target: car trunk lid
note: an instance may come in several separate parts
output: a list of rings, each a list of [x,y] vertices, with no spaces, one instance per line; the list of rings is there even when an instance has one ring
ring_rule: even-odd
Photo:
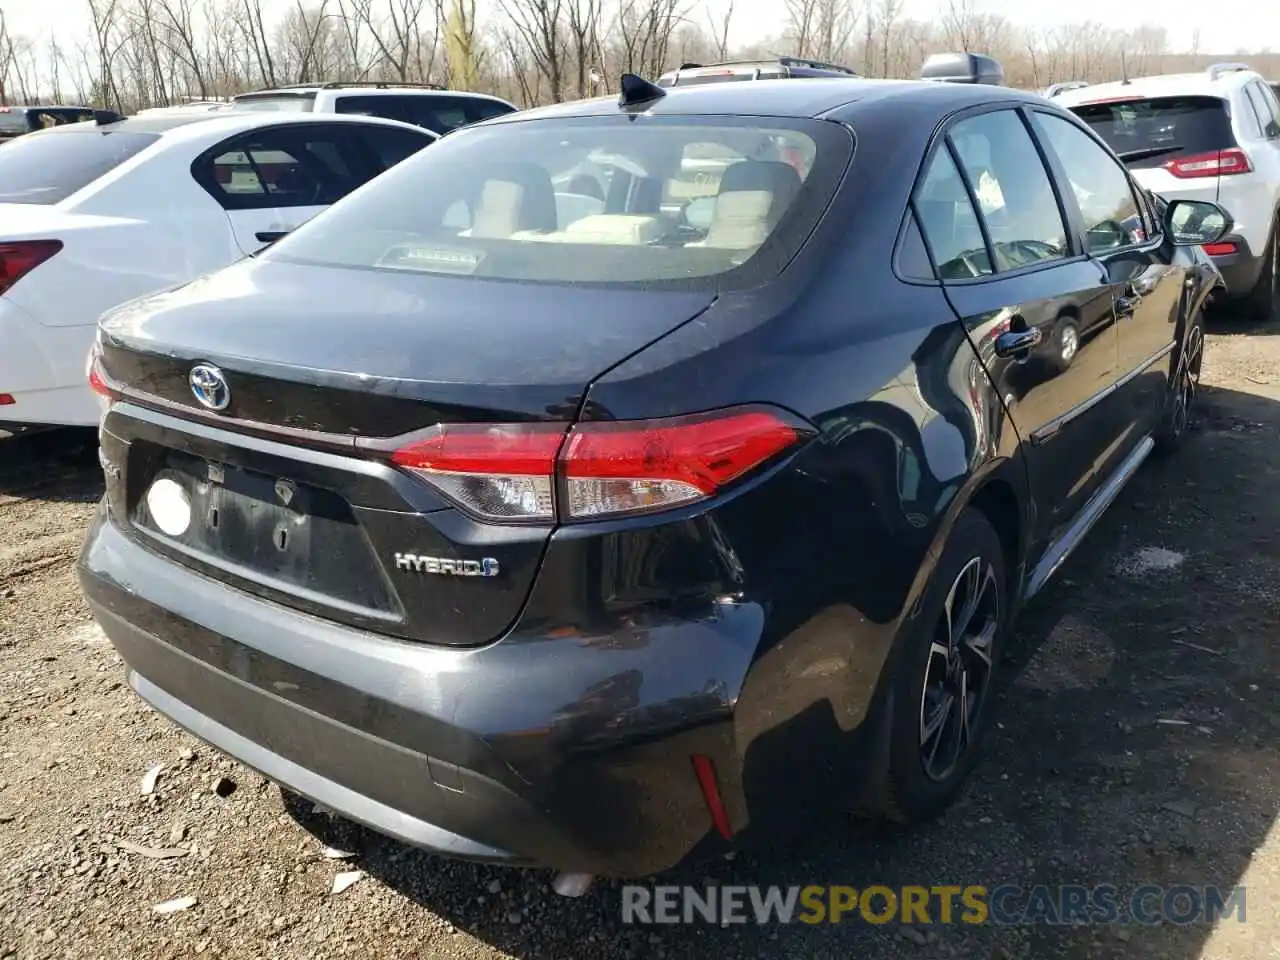
[[[552,523],[483,523],[391,461],[396,440],[439,424],[537,422],[568,429],[595,377],[707,308],[715,294],[525,285],[513,299],[509,284],[250,260],[198,282],[126,305],[103,319],[100,372],[118,398],[104,421],[103,442],[111,508],[119,523],[159,553],[241,589],[354,626],[422,641],[464,645],[490,642],[514,622],[531,588]],[[191,370],[200,363],[215,367],[229,395],[222,411],[204,407],[192,391]]]

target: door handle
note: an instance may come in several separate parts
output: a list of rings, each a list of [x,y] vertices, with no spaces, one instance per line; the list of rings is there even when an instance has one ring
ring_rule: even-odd
[[[268,244],[272,243],[288,235],[289,231],[260,231],[255,234],[256,239],[260,242]]]
[[[1007,331],[996,338],[994,345],[994,351],[996,356],[1004,358],[1025,356],[1032,348],[1039,344],[1042,338],[1042,334],[1039,328],[1032,327],[1027,329]]]

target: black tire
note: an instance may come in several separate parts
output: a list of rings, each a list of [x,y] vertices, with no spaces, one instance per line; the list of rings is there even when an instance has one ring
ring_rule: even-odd
[[[1008,616],[1006,568],[1001,541],[985,515],[970,508],[958,517],[915,618],[905,628],[895,653],[887,722],[887,768],[879,813],[902,824],[916,824],[936,817],[955,799],[975,760],[988,715]],[[933,737],[928,735],[948,689],[960,689],[953,656],[971,668],[985,668],[985,675],[960,728],[959,697],[951,695],[952,719]],[[963,611],[970,583],[981,589],[965,637],[970,637],[981,623],[987,657],[978,656],[976,642],[955,644],[948,628],[948,611]],[[960,747],[953,758],[941,754],[955,745]],[[945,659],[939,648],[945,644],[948,650]]]
[[[1277,261],[1280,257],[1280,242],[1278,242],[1276,224],[1273,222],[1268,238],[1267,245],[1264,251],[1262,270],[1256,283],[1243,302],[1243,312],[1246,318],[1254,321],[1263,322],[1271,319],[1275,309],[1277,292],[1276,288],[1278,268]]]
[[[1204,322],[1202,312],[1197,312],[1190,321],[1174,366],[1169,391],[1161,421],[1154,435],[1156,453],[1166,455],[1178,449],[1184,441],[1199,388],[1204,349]]]

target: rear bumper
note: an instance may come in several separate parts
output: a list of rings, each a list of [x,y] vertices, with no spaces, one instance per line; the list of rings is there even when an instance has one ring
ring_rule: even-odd
[[[1234,298],[1247,296],[1258,281],[1263,265],[1262,255],[1253,252],[1246,238],[1233,234],[1222,238],[1221,242],[1234,244],[1236,248],[1235,252],[1226,255],[1209,257],[1219,269],[1227,289],[1228,296]]]
[[[387,835],[447,856],[622,876],[653,874],[722,847],[691,766],[694,753],[712,757],[731,822],[740,827],[747,820],[732,707],[760,638],[764,618],[755,604],[729,605],[717,619],[656,621],[627,637],[513,635],[481,649],[439,648],[362,633],[250,596],[176,565],[140,546],[108,520],[104,509],[92,526],[80,560],[79,579],[95,616],[126,663],[130,683],[141,697],[192,733],[290,789]]]
[[[21,426],[97,426],[101,409],[84,379],[85,362],[94,337],[95,326],[46,327],[40,324],[34,316],[7,298],[0,298],[0,392],[12,395],[16,402],[0,408],[0,418]]]

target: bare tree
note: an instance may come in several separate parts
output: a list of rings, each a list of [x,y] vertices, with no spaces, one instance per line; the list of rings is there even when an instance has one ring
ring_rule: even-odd
[[[257,64],[262,85],[273,86],[278,84],[274,57],[263,17],[261,0],[242,0],[244,15],[243,28],[247,39],[251,45]]]
[[[833,62],[847,55],[849,43],[860,17],[858,7],[850,0],[812,0],[815,9],[812,30],[813,57]]]
[[[114,75],[114,63],[116,55],[123,44],[117,37],[119,9],[118,0],[88,0],[96,51],[98,72],[96,97],[105,107],[122,106]]]
[[[818,0],[784,0],[785,19],[787,35],[797,56],[809,56],[818,13]]]
[[[428,79],[433,69],[442,12],[438,5],[433,5],[428,12],[426,0],[386,0],[386,18],[376,19],[371,3],[364,3],[357,6],[358,15],[363,16],[374,43],[380,54],[379,66],[384,74],[390,74],[390,79],[402,82]]]
[[[335,38],[330,26],[330,18],[327,11],[328,0],[320,0],[319,6],[308,8],[303,6],[302,0],[295,0],[295,5],[281,25],[278,35],[279,41],[284,48],[283,55],[296,81],[300,83],[323,78],[327,72],[325,68],[326,48]]]
[[[874,10],[874,15],[880,36],[880,54],[879,75],[886,77],[893,75],[893,66],[890,62],[890,49],[895,37],[895,33],[905,0],[878,0]],[[869,12],[868,19],[872,16]]]
[[[935,0],[937,17],[907,16],[905,0],[784,0],[778,8],[784,22],[782,34],[746,45],[730,43],[736,0],[715,0],[719,10],[688,17],[693,0],[501,0],[490,8],[481,0],[286,0],[202,0],[84,0],[89,22],[80,39],[63,28],[36,36],[15,36],[0,10],[0,102],[60,100],[72,95],[79,101],[126,111],[180,100],[187,94],[223,96],[291,80],[360,79],[416,81],[447,77],[453,86],[491,91],[525,105],[610,90],[611,80],[626,70],[652,77],[685,61],[757,56],[782,45],[803,56],[860,64],[863,72],[887,76],[913,76],[929,52],[946,48],[982,51],[1002,61],[1010,86],[1041,86],[1060,80],[1100,81],[1123,74],[1199,70],[1229,52],[1202,53],[1197,32],[1188,53],[1172,54],[1165,28],[1154,22],[1125,32],[1095,21],[1024,29],[989,11],[984,0]],[[1280,56],[1264,52],[1249,55],[1255,69],[1280,75]]]
[[[13,41],[9,32],[3,10],[0,8],[0,105],[8,105],[8,87],[14,59]]]
[[[598,28],[602,10],[601,0],[567,0],[567,27],[571,40],[571,53],[576,73],[576,90],[578,98],[587,97],[592,92],[590,84],[590,71],[595,52],[599,44]]]
[[[625,56],[624,70],[645,75],[659,75],[667,64],[672,35],[687,19],[687,10],[682,0],[624,0],[617,19],[622,49]]]
[[[208,97],[209,86],[204,73],[205,62],[197,51],[198,35],[192,0],[157,0],[160,17],[167,22],[167,36],[164,42],[180,57],[194,84],[195,90],[201,98]]]
[[[729,49],[728,38],[735,8],[735,0],[729,0],[718,23],[713,14],[708,13],[708,22],[714,42],[716,60],[723,62],[729,59]]]
[[[513,29],[539,72],[547,81],[551,100],[556,103],[563,100],[564,75],[565,71],[563,41],[565,0],[500,0],[501,7],[510,20]]]
[[[968,51],[977,49],[980,30],[980,22],[982,15],[978,8],[978,0],[946,0],[946,5],[942,12],[942,25],[948,42],[956,49]]]

